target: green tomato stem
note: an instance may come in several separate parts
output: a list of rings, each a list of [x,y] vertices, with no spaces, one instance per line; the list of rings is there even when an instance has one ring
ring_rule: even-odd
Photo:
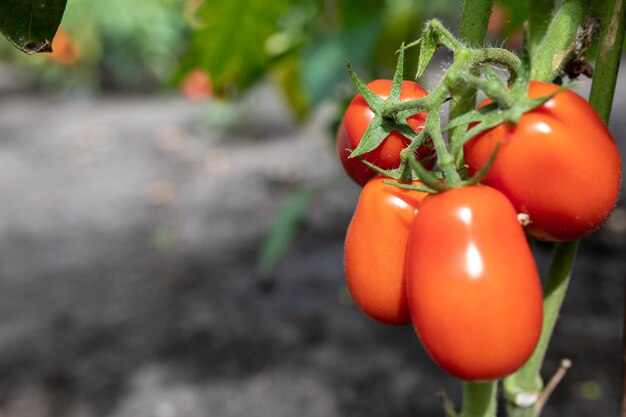
[[[537,346],[531,357],[517,372],[506,378],[504,383],[505,395],[510,404],[509,416],[522,417],[531,417],[535,415],[534,406],[543,386],[540,374],[544,359],[569,283],[572,267],[580,241],[576,240],[571,242],[556,244],[554,250],[548,275],[544,285],[544,310],[542,332]]]
[[[390,102],[386,101],[381,113],[382,116],[388,118],[393,118],[398,112],[410,110],[414,111],[414,115],[415,114],[433,107],[433,105],[432,100],[429,95],[427,96],[416,99],[399,102],[394,104]]]
[[[438,33],[440,41],[449,49],[452,51],[454,51],[463,45],[457,40],[447,28],[437,19],[432,19],[428,24]]]
[[[603,27],[600,37],[599,48],[594,77],[590,93],[590,102],[607,126],[610,116],[623,46],[626,29],[626,6],[622,0],[606,0]],[[622,371],[621,416],[626,415],[626,359],[626,315],[625,310],[623,342]]]
[[[503,65],[508,70],[510,75],[509,84],[513,82],[517,77],[519,73],[521,65],[521,61],[519,57],[513,53],[503,48],[487,48],[483,49],[472,50],[472,64],[489,63]]]
[[[429,111],[426,121],[425,127],[432,140],[437,156],[439,166],[443,172],[447,183],[454,186],[461,183],[461,178],[456,168],[454,159],[448,150],[441,129],[441,116],[439,110]],[[448,91],[443,82],[438,88],[430,94],[434,102],[438,102],[440,107],[448,96]]]
[[[464,3],[459,35],[462,41],[470,45],[482,46],[485,38],[493,4],[493,0],[466,0]],[[476,89],[471,87],[462,87],[454,93],[458,100],[453,100],[450,105],[449,119],[451,120],[470,111],[475,107],[476,101]],[[450,144],[454,149],[454,144],[462,137],[465,130],[464,126],[450,130],[449,138]],[[455,161],[458,166],[464,165],[462,154],[454,155]],[[474,75],[477,75],[477,69],[473,69]]]
[[[459,37],[461,41],[471,46],[481,47],[486,36],[489,21],[493,4],[493,0],[465,0],[460,26]]]
[[[464,400],[463,409],[459,417],[496,417],[497,407],[497,402],[495,401],[497,388],[497,383],[495,380],[490,382],[479,383],[471,382],[464,382],[463,387],[463,396]]]
[[[600,37],[599,49],[594,76],[589,99],[590,103],[607,125],[612,106],[621,55],[624,42],[624,37],[626,22],[626,6],[622,0],[609,0],[606,2],[605,19]]]
[[[575,52],[577,31],[583,20],[584,15],[583,10],[583,0],[565,0],[550,23],[544,36],[535,50],[532,55],[532,64],[531,79],[552,82],[559,74],[563,67]]]
[[[528,4],[529,6],[529,20],[530,42],[530,50],[531,54],[535,52],[548,29],[554,9],[554,0],[530,0]]]

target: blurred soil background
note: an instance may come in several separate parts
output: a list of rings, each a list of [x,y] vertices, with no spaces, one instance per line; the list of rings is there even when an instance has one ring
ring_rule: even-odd
[[[309,109],[305,119],[271,80],[258,82],[237,104],[192,100],[174,89],[158,90],[160,69],[138,82],[123,77],[138,68],[109,70],[101,59],[84,75],[89,82],[67,76],[77,67],[47,65],[40,59],[31,70],[5,55],[0,76],[0,417],[320,417],[443,416],[441,392],[459,403],[461,385],[430,362],[410,327],[386,327],[366,319],[351,302],[342,271],[343,239],[360,191],[343,173],[335,157],[331,126],[337,118],[337,106],[326,102]],[[547,406],[544,416],[618,416],[621,379],[621,340],[626,252],[626,204],[623,197],[606,225],[583,241],[571,285],[545,365],[546,378],[554,372],[562,358],[570,358],[574,365]],[[273,290],[258,284],[257,264],[261,246],[278,210],[295,190],[314,189],[313,197],[286,254],[276,269]],[[610,125],[623,156],[626,152],[626,68],[623,64]],[[537,243],[534,248],[541,270],[547,267],[550,246]],[[440,69],[437,63],[425,83],[432,86]],[[590,81],[581,80],[583,95]],[[585,190],[570,190],[583,198]]]

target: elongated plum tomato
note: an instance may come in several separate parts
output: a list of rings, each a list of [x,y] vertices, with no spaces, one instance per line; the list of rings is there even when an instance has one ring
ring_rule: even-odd
[[[481,182],[495,187],[508,197],[518,212],[528,213],[531,222],[526,229],[527,233],[534,238],[550,241],[565,241],[577,239],[598,228],[609,216],[617,201],[620,185],[622,168],[618,149],[610,133],[589,103],[572,91],[564,90],[536,109],[524,114],[516,125],[499,125],[471,139],[464,147],[465,159],[471,175],[478,171],[488,160],[497,143],[502,143],[490,170]],[[531,80],[528,97],[541,97],[554,93],[558,86]]]
[[[518,369],[529,357],[537,344],[542,325],[542,292],[537,270],[523,230],[512,205],[502,193],[488,186],[474,186],[455,189],[427,197],[422,203],[409,233],[406,258],[408,299],[413,325],[426,350],[437,364],[452,375],[465,380],[480,381],[499,379]]]
[[[362,186],[370,179],[376,175],[374,171],[361,162],[358,158],[347,158],[350,154],[359,144],[371,121],[374,117],[374,113],[364,99],[361,94],[357,94],[347,108],[337,133],[337,151],[343,167],[350,177],[357,183]],[[410,140],[394,130],[390,135],[385,138],[379,147],[360,156],[365,160],[385,170],[397,168],[401,164],[400,152],[410,144]],[[427,95],[427,91],[418,84],[411,81],[403,81],[401,89],[401,101],[417,99]],[[391,90],[392,80],[380,79],[371,82],[367,85],[374,93],[383,98],[387,98]],[[408,118],[407,122],[415,131],[420,132],[423,128],[427,113],[419,113]],[[421,160],[434,154],[433,147],[424,145],[417,148],[416,153],[416,159]],[[434,165],[434,157],[423,163],[428,169]]]
[[[377,177],[368,182],[362,190],[356,209],[346,235],[344,257],[345,274],[350,291],[358,307],[368,316],[380,322],[391,325],[408,324],[410,319],[406,297],[406,290],[404,277],[406,245],[409,227],[419,207],[420,201],[428,194],[404,189],[383,182],[384,177]]]

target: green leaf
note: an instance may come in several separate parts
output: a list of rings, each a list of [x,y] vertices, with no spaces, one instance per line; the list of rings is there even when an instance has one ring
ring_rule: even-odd
[[[377,148],[382,142],[394,129],[394,125],[387,121],[378,114],[374,116],[356,149],[353,150],[349,157],[352,158],[360,156]]]
[[[420,133],[417,132],[410,126],[404,121],[396,124],[395,129],[396,131],[412,141],[413,142],[418,142],[416,146],[420,146],[424,143],[426,138],[424,134],[420,134],[423,130],[420,131]]]
[[[400,101],[403,77],[404,65],[404,44],[403,42],[399,51],[397,64],[395,72],[393,77],[392,86],[388,98],[392,103],[396,103]]]
[[[203,24],[194,34],[183,64],[184,69],[199,67],[205,69],[210,75],[215,88],[220,89],[230,86],[245,88],[261,77],[273,58],[271,52],[267,47],[267,39],[279,30],[279,21],[291,4],[291,0],[215,0],[205,1],[196,12],[196,18]]]
[[[351,64],[346,60],[348,71],[356,89],[362,96],[371,109],[379,115],[382,110],[384,100],[379,96],[369,89],[366,85],[356,74],[353,69]]]
[[[25,53],[52,52],[51,43],[63,16],[67,0],[0,0],[0,30],[7,39]]]
[[[359,158],[360,161],[378,174],[383,176],[397,180],[400,180],[402,176],[404,171],[403,167],[387,170],[381,168],[373,164],[366,160]]]
[[[303,187],[294,191],[283,203],[276,213],[272,224],[261,247],[257,265],[257,278],[260,284],[264,288],[271,288],[274,283],[274,278],[278,265],[287,252],[297,232],[297,228],[307,211],[311,201],[315,195],[315,190],[309,187]]]
[[[416,79],[421,78],[425,72],[426,69],[438,47],[439,42],[438,37],[435,32],[431,26],[428,25],[421,38],[420,47],[420,51],[417,70]]]

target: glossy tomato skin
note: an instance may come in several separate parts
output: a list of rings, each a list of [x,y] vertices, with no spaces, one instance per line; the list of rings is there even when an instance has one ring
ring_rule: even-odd
[[[471,139],[464,147],[466,161],[471,175],[477,172],[487,161],[497,143],[501,145],[492,167],[482,182],[500,190],[509,198],[518,212],[528,213],[531,221],[526,230],[529,235],[537,239],[557,242],[577,239],[596,229],[608,218],[616,203],[620,188],[622,168],[618,149],[609,131],[589,103],[572,91],[564,90],[540,107],[523,115],[517,125],[500,125]],[[558,87],[552,84],[532,81],[529,90],[529,97],[541,97],[553,93]]]
[[[347,282],[354,301],[367,316],[382,323],[392,325],[408,324],[410,320],[406,295],[404,260],[409,227],[426,193],[402,189],[383,182],[384,178],[376,177],[368,182],[362,190],[357,206],[346,235],[344,255],[344,265]]]
[[[425,198],[411,227],[407,246],[406,265],[407,294],[413,325],[427,352],[444,370],[461,379],[473,381],[484,381],[502,378],[518,369],[529,357],[535,348],[541,332],[543,311],[541,286],[537,270],[523,230],[518,221],[514,208],[503,194],[489,186],[474,186],[454,189]]]
[[[357,94],[352,100],[347,108],[337,133],[337,151],[341,162],[348,175],[357,183],[362,186],[370,179],[377,174],[357,158],[348,158],[352,150],[357,147],[375,114],[361,95]],[[401,164],[400,152],[410,144],[410,140],[399,133],[395,131],[382,141],[379,147],[361,156],[365,160],[372,163],[385,170],[397,168]],[[427,95],[427,91],[417,83],[410,81],[403,81],[401,91],[401,101],[405,101],[420,98]],[[383,98],[387,98],[390,92],[392,80],[381,79],[370,82],[367,86],[375,93]],[[426,113],[419,113],[406,119],[409,125],[418,132],[422,131],[426,117]],[[435,153],[431,146],[420,146],[416,151],[416,158],[421,160]],[[426,168],[433,168],[434,158],[425,162]]]

